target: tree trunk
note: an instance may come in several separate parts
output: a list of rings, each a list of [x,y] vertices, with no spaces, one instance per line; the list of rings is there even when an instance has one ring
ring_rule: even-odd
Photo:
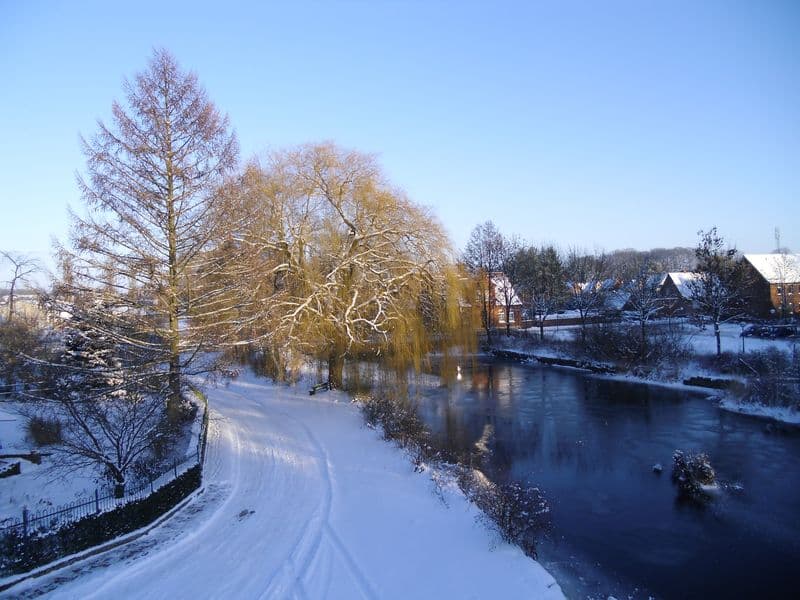
[[[483,319],[483,323],[485,328],[487,339],[487,344],[491,344],[491,318],[489,309],[484,301],[482,313]]]
[[[169,382],[170,394],[168,402],[168,417],[173,424],[180,418],[181,394],[180,335],[178,314],[179,306],[178,296],[179,290],[177,243],[177,219],[175,203],[172,140],[170,123],[167,119],[166,126],[166,162],[165,167],[167,178],[166,203],[167,213],[168,273],[168,311],[170,346]],[[165,96],[165,112],[168,105]]]
[[[14,314],[14,309],[15,289],[16,279],[12,279],[11,283],[8,298],[8,321],[11,322]]]
[[[642,358],[644,359],[647,353],[647,349],[646,326],[646,321],[642,319],[641,324],[641,350]]]
[[[544,339],[544,318],[540,318],[539,324],[540,334],[540,340],[543,341]]]
[[[328,359],[328,377],[330,385],[334,388],[341,389],[343,386],[343,376],[344,358],[343,354],[337,346],[330,353]]]
[[[505,309],[504,307],[505,312],[506,322],[506,333],[507,337],[510,337],[510,329],[511,325],[510,320],[510,308],[507,303]]]
[[[170,356],[169,375],[168,373],[169,394],[167,406],[168,417],[171,423],[177,422],[180,417],[180,410],[182,401],[181,386],[181,374],[180,357],[177,353]]]
[[[715,319],[714,324],[714,331],[716,340],[716,344],[717,356],[720,357],[721,355],[721,345],[720,330],[719,321]]]
[[[114,480],[114,491],[113,489],[114,498],[123,498],[125,494],[125,490],[126,484],[124,474],[114,465],[107,465],[108,468]]]

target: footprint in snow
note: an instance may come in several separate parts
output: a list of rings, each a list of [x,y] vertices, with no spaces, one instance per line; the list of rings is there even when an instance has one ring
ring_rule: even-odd
[[[255,511],[253,510],[243,509],[238,515],[238,520],[242,520],[246,518],[255,513]]]

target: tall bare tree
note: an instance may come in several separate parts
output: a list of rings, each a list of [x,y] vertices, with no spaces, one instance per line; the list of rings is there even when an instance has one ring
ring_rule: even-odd
[[[11,267],[12,271],[7,282],[9,286],[7,309],[7,319],[11,322],[15,313],[15,303],[16,293],[19,285],[27,282],[27,278],[31,275],[41,270],[41,266],[38,260],[26,254],[8,251],[0,251],[0,258],[9,263]]]
[[[71,261],[76,292],[104,288],[108,294],[132,305],[131,310],[142,317],[142,327],[151,329],[150,343],[158,345],[168,369],[171,408],[175,408],[181,396],[182,374],[208,339],[203,329],[193,328],[188,318],[197,308],[189,280],[195,273],[194,263],[213,242],[211,218],[218,199],[216,189],[237,164],[237,143],[226,118],[214,107],[194,74],[182,70],[173,56],[164,50],[155,51],[146,70],[124,83],[126,107],[114,101],[112,107],[113,123],[109,126],[99,121],[97,135],[82,142],[87,162],[86,175],[78,180],[87,209],[85,217],[73,214],[73,244],[76,252]]]
[[[487,341],[491,342],[491,336],[494,312],[497,304],[497,295],[492,282],[492,276],[501,271],[508,256],[506,249],[506,239],[491,220],[478,225],[473,229],[463,254],[463,260],[475,280],[481,304],[481,318],[487,337]]]

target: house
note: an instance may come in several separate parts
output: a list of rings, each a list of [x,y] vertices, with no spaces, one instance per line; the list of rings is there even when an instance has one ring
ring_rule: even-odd
[[[765,317],[773,316],[782,318],[800,315],[800,254],[773,253],[771,254],[745,254],[742,262],[746,281],[744,293],[748,301],[750,312],[756,316]]]
[[[688,316],[694,314],[696,309],[692,293],[692,282],[698,280],[700,274],[692,272],[670,272],[665,275],[660,287],[659,295],[664,299],[665,305],[663,314],[667,316]]]
[[[491,324],[494,326],[506,326],[506,308],[508,304],[508,321],[514,326],[520,326],[522,322],[523,304],[513,287],[507,276],[501,272],[492,272],[489,277],[490,287],[489,294],[491,317]]]

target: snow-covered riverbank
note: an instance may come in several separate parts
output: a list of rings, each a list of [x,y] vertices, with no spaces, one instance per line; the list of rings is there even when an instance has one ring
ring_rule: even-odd
[[[546,570],[515,547],[503,543],[481,523],[477,509],[454,487],[437,494],[429,475],[417,473],[402,451],[383,441],[378,433],[364,426],[356,406],[338,391],[309,396],[305,387],[281,387],[244,374],[227,387],[208,390],[212,413],[204,488],[187,507],[142,538],[104,554],[80,562],[52,574],[20,584],[7,593],[29,597],[45,594],[60,598],[148,597],[266,598],[562,598],[560,587]]]
[[[588,361],[577,358],[563,342],[554,344],[543,343],[524,337],[508,337],[500,335],[493,338],[490,354],[494,354],[502,358],[520,359],[540,362],[559,368],[577,368],[594,372],[596,376],[642,384],[681,388],[689,390],[708,389],[710,398],[719,403],[720,408],[733,412],[770,419],[789,424],[800,424],[800,412],[791,407],[771,406],[747,401],[740,396],[747,383],[747,377],[723,374],[709,368],[700,367],[696,361],[689,357],[685,361],[670,365],[663,365],[659,368],[640,369],[636,368],[628,370],[610,363]],[[790,355],[795,351],[792,340],[756,340],[762,342],[760,350],[771,348]],[[696,348],[695,357],[713,352]],[[731,327],[727,327],[726,332],[730,334]],[[704,334],[700,339],[710,337]]]

